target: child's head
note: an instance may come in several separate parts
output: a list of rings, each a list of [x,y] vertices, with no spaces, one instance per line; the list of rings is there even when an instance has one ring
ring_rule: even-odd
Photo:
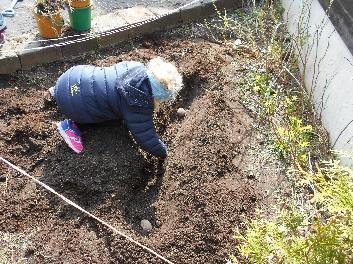
[[[148,71],[152,73],[156,80],[160,82],[170,93],[171,95],[171,99],[175,98],[179,91],[181,90],[182,86],[182,78],[177,69],[174,65],[169,62],[166,61],[160,57],[158,57],[151,60],[150,61],[147,65],[147,67]]]

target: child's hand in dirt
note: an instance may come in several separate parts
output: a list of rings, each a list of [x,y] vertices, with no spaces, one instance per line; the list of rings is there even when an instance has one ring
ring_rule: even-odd
[[[167,158],[167,156],[165,157],[157,157],[158,161],[160,162],[164,162]]]

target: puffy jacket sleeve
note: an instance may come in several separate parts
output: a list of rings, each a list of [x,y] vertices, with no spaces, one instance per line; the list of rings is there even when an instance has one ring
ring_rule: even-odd
[[[136,141],[140,146],[144,150],[153,155],[162,158],[166,158],[167,154],[167,150],[166,146],[160,139],[155,129],[153,122],[153,118],[151,113],[137,112],[129,112],[124,118],[131,133]]]
[[[167,149],[164,143],[160,139],[156,132],[153,122],[153,101],[152,90],[144,65],[140,63],[132,62],[121,62],[122,69],[126,70],[118,75],[117,88],[121,96],[120,105],[123,117],[127,125],[135,140],[140,146],[144,150],[153,155],[164,159],[167,155]]]

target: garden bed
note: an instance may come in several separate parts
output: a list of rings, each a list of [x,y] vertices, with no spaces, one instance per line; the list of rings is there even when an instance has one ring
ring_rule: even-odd
[[[234,233],[236,228],[242,228],[244,221],[252,216],[256,207],[266,208],[271,201],[271,192],[277,189],[282,180],[282,167],[271,155],[266,139],[254,128],[253,119],[240,100],[240,79],[248,72],[255,59],[249,52],[193,36],[189,28],[181,28],[171,34],[150,36],[95,55],[41,67],[12,76],[9,81],[1,85],[0,102],[0,151],[1,155],[93,213],[175,263],[224,263],[235,248]],[[165,162],[161,162],[139,151],[122,122],[117,120],[102,124],[81,126],[84,136],[85,152],[81,155],[74,154],[65,144],[58,134],[53,124],[63,118],[55,104],[45,101],[43,94],[67,68],[77,64],[91,64],[106,66],[122,60],[146,61],[158,55],[173,61],[182,72],[184,83],[184,88],[175,102],[162,107],[156,115],[155,123],[158,131],[169,148],[169,157]],[[0,163],[0,260],[16,263],[27,259],[29,263],[160,263],[156,258],[82,214],[32,182]],[[152,223],[153,231],[146,235],[140,226],[141,219],[147,219]],[[177,117],[176,111],[180,106],[188,110],[184,118]]]

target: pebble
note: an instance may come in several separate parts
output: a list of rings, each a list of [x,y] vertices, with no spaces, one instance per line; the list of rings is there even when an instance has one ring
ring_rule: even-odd
[[[143,230],[143,231],[148,232],[150,232],[152,229],[152,225],[148,220],[144,219],[145,220],[141,220],[141,226]]]
[[[186,114],[186,110],[183,108],[178,108],[177,113],[178,116],[180,117],[184,117]]]
[[[242,43],[241,39],[236,39],[234,43],[237,47],[238,46],[242,44]]]

